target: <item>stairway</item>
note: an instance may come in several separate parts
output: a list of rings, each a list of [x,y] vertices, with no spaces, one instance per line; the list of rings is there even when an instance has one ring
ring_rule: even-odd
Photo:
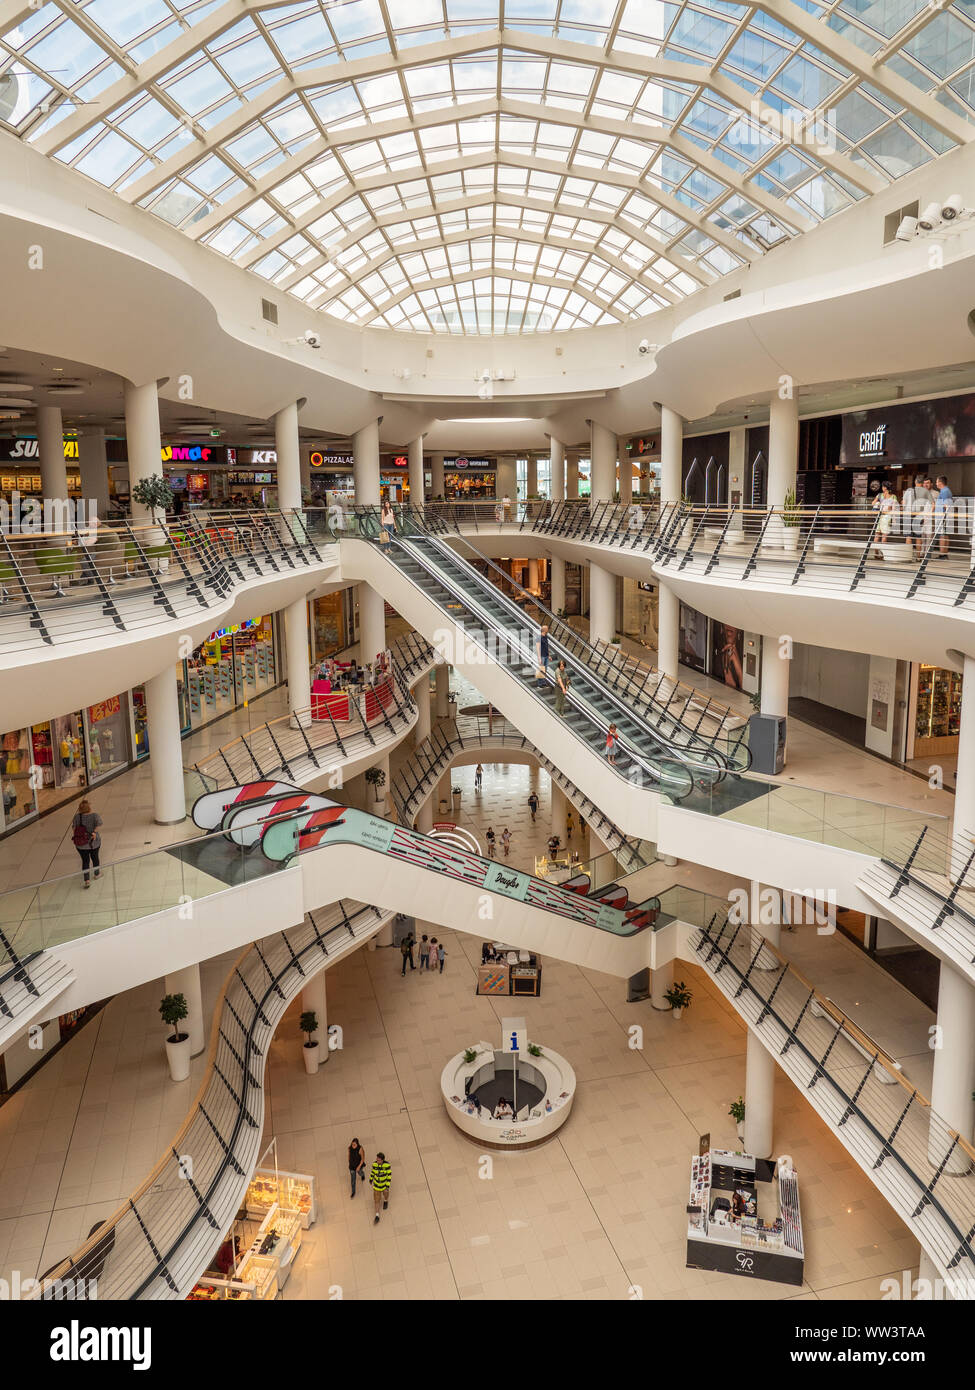
[[[50,1016],[48,1008],[74,980],[75,976],[69,966],[46,950],[34,952],[21,958],[16,955],[4,934],[0,931],[0,943],[3,949],[3,962],[0,966],[0,1049],[35,1019],[39,1018],[43,1021]]]

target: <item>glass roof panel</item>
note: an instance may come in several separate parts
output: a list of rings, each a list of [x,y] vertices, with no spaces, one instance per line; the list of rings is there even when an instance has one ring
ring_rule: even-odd
[[[347,320],[424,333],[536,332],[640,316],[700,288],[959,144],[958,120],[975,120],[975,0],[779,0],[775,15],[723,0],[359,0],[241,1],[232,12],[224,0],[61,0],[31,7],[0,33],[0,127],[321,311]],[[869,83],[855,78],[838,54],[837,35],[871,56],[884,50]],[[823,20],[817,46],[788,25],[791,8]],[[151,58],[151,78],[136,71]]]

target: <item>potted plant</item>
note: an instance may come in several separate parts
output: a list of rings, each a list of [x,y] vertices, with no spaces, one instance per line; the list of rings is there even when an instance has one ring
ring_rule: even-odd
[[[471,1065],[476,1060],[478,1053],[476,1047],[464,1049],[463,1058],[465,1065]]]
[[[790,489],[785,496],[782,509],[783,535],[783,548],[787,551],[796,551],[798,547],[800,518],[800,513],[794,489]]]
[[[173,490],[161,475],[153,474],[138,481],[130,492],[132,501],[148,509],[153,529],[140,537],[140,542],[147,557],[154,562],[157,572],[167,572],[169,564],[169,549],[165,532],[157,520],[156,511],[162,511],[164,520],[165,512],[172,506]]]
[[[529,1042],[528,1049],[529,1054],[534,1057],[540,1057],[543,1055],[542,1050],[539,1045]]]
[[[386,782],[386,774],[384,770],[377,767],[366,769],[365,776],[366,783],[375,788],[375,801],[377,806],[385,800],[381,790],[384,786]]]
[[[728,1113],[735,1120],[738,1140],[743,1140],[744,1136],[745,1104],[741,1095],[736,1100],[732,1102]]]
[[[685,1008],[689,1006],[692,999],[692,994],[683,981],[677,981],[665,993],[665,998],[671,1006],[675,1018],[680,1019]]]
[[[188,1032],[179,1032],[179,1024],[188,1017],[188,1009],[184,995],[180,993],[164,995],[159,1007],[159,1012],[163,1022],[172,1029],[172,1034],[166,1040],[167,1057],[171,1078],[174,1082],[186,1080],[189,1076],[190,1068],[190,1036]]]
[[[301,1013],[299,1020],[299,1030],[307,1037],[303,1047],[303,1055],[306,1074],[312,1075],[316,1073],[319,1065],[319,1042],[311,1037],[318,1031],[318,1023],[317,1014],[313,1011],[306,1011]]]
[[[452,802],[453,812],[455,816],[460,815],[462,795],[462,788],[456,786],[452,788]]]

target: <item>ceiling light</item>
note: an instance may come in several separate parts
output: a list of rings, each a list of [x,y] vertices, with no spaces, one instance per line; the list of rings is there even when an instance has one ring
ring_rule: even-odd
[[[0,381],[0,393],[13,392],[21,393],[25,394],[34,392],[35,388],[33,385],[15,380]]]
[[[84,394],[82,386],[66,384],[55,384],[46,388],[49,395],[59,396],[74,396]]]
[[[36,403],[28,399],[24,398],[12,397],[5,396],[0,398],[0,408],[16,407],[33,409]]]

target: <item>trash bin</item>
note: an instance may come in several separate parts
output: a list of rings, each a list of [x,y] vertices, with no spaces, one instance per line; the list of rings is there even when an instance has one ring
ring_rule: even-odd
[[[454,816],[460,815],[462,792],[461,788],[453,788],[452,795],[452,801]]]
[[[441,816],[444,816],[448,814],[450,809],[448,801],[442,798],[439,802],[439,811]]]

